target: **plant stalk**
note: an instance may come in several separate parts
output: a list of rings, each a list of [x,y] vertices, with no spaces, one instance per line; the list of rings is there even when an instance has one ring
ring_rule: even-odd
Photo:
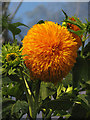
[[[27,83],[26,79],[24,77],[24,80],[26,88],[26,93],[29,106],[29,113],[31,117],[33,116],[32,113],[32,102],[31,104],[32,101],[31,92]]]
[[[25,78],[25,75],[24,77],[22,72],[21,70],[21,74],[24,84],[23,82],[24,85],[27,98],[27,99],[29,106],[29,114],[31,118],[33,118],[33,102],[34,98],[32,98],[32,94],[30,90],[27,82]],[[32,119],[32,120],[33,120],[34,119]]]
[[[83,57],[84,50],[84,46],[87,34],[87,32],[86,32],[84,37],[82,41],[82,48],[81,53],[81,57]]]
[[[38,101],[39,97],[40,87],[41,81],[39,79],[38,82],[36,85],[35,100],[34,107],[34,117],[35,119],[38,111],[39,104],[38,106]]]

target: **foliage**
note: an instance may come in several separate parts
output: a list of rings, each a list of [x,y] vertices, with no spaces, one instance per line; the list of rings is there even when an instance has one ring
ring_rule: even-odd
[[[67,29],[72,32],[73,32],[79,36],[83,34],[82,41],[82,46],[81,50],[78,51],[78,56],[76,62],[74,66],[70,72],[63,80],[63,81],[55,85],[52,83],[46,83],[42,82],[39,80],[34,81],[30,80],[29,70],[26,67],[24,63],[20,48],[21,46],[17,45],[17,41],[14,36],[18,34],[22,31],[17,27],[21,25],[27,27],[27,26],[19,22],[15,23],[9,23],[8,21],[8,17],[3,17],[2,25],[3,29],[7,29],[11,31],[13,35],[13,43],[7,43],[2,46],[2,108],[3,106],[2,113],[2,120],[20,120],[24,114],[27,114],[27,118],[25,119],[29,118],[31,120],[35,120],[38,114],[42,111],[42,116],[43,120],[49,120],[54,116],[59,116],[58,120],[60,119],[64,120],[79,119],[86,119],[88,120],[90,117],[90,66],[90,61],[89,63],[90,57],[90,41],[88,44],[86,41],[90,33],[90,22],[87,21],[87,23],[82,23],[78,18],[74,16],[74,17],[76,21],[71,21],[66,13],[63,11],[66,17],[64,21],[64,22],[73,24],[78,26],[81,30],[79,31],[74,31],[70,29]],[[45,21],[41,20],[36,24],[40,24],[45,23],[43,22]],[[87,43],[85,46],[85,42]]]
[[[19,34],[21,32],[20,28],[17,27],[22,26],[24,26],[30,28],[28,26],[24,24],[19,22],[15,23],[13,23],[11,24],[9,19],[9,15],[7,16],[2,16],[2,22],[3,20],[2,25],[2,31],[4,31],[4,29],[7,29],[12,32],[13,36],[14,40],[15,39],[15,35]]]

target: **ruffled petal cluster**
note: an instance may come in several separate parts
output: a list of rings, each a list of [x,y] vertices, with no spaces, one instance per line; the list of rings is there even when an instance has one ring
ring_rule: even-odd
[[[57,82],[62,80],[69,72],[73,66],[76,61],[77,53],[77,42],[74,42],[77,40],[75,40],[67,29],[68,28],[62,27],[56,23],[49,21],[44,22],[46,23],[38,24],[34,25],[28,32],[26,36],[25,36],[23,40],[22,55],[26,55],[24,58],[27,68],[29,68],[30,74],[31,79],[36,80],[34,79],[39,79],[46,82],[50,82],[57,83]]]

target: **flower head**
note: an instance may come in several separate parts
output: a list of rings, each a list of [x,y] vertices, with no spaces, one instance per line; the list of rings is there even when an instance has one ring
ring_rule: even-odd
[[[29,68],[30,72],[30,77],[33,79],[41,79],[42,81],[49,82],[57,83],[57,82],[62,80],[69,72],[73,66],[76,61],[77,53],[77,44],[75,41],[75,40],[67,29],[68,28],[62,27],[56,23],[49,21],[44,22],[46,23],[38,24],[34,25],[28,32],[26,36],[25,36],[23,40],[22,55],[25,55],[26,53],[26,56],[24,56],[25,63],[28,68]]]
[[[77,43],[77,47],[79,48],[82,44],[81,40],[79,36],[72,32],[71,32],[73,37],[75,38]],[[75,31],[77,31],[81,29],[77,26],[73,24],[69,23],[66,24],[67,28],[69,28]],[[68,19],[71,19],[69,20],[76,21],[73,17],[72,17]],[[82,37],[82,36],[81,35],[81,37]]]
[[[18,47],[17,45],[8,43],[8,44],[3,45],[2,48],[2,59],[3,67],[8,68],[12,67],[10,66],[14,67],[18,66],[19,62],[20,64],[21,57],[21,53],[19,49],[19,45]]]
[[[18,61],[18,55],[15,53],[10,53],[6,55],[6,61],[12,63],[16,63],[14,62]]]

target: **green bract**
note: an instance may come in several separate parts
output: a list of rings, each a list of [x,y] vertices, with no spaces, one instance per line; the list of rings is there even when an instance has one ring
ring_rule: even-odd
[[[17,45],[13,43],[11,46],[9,42],[8,44],[3,45],[2,48],[2,65],[3,63],[2,68],[3,66],[3,71],[1,72],[6,73],[8,73],[11,69],[15,71],[18,66],[22,60],[21,53],[19,49],[19,45],[18,47]]]

